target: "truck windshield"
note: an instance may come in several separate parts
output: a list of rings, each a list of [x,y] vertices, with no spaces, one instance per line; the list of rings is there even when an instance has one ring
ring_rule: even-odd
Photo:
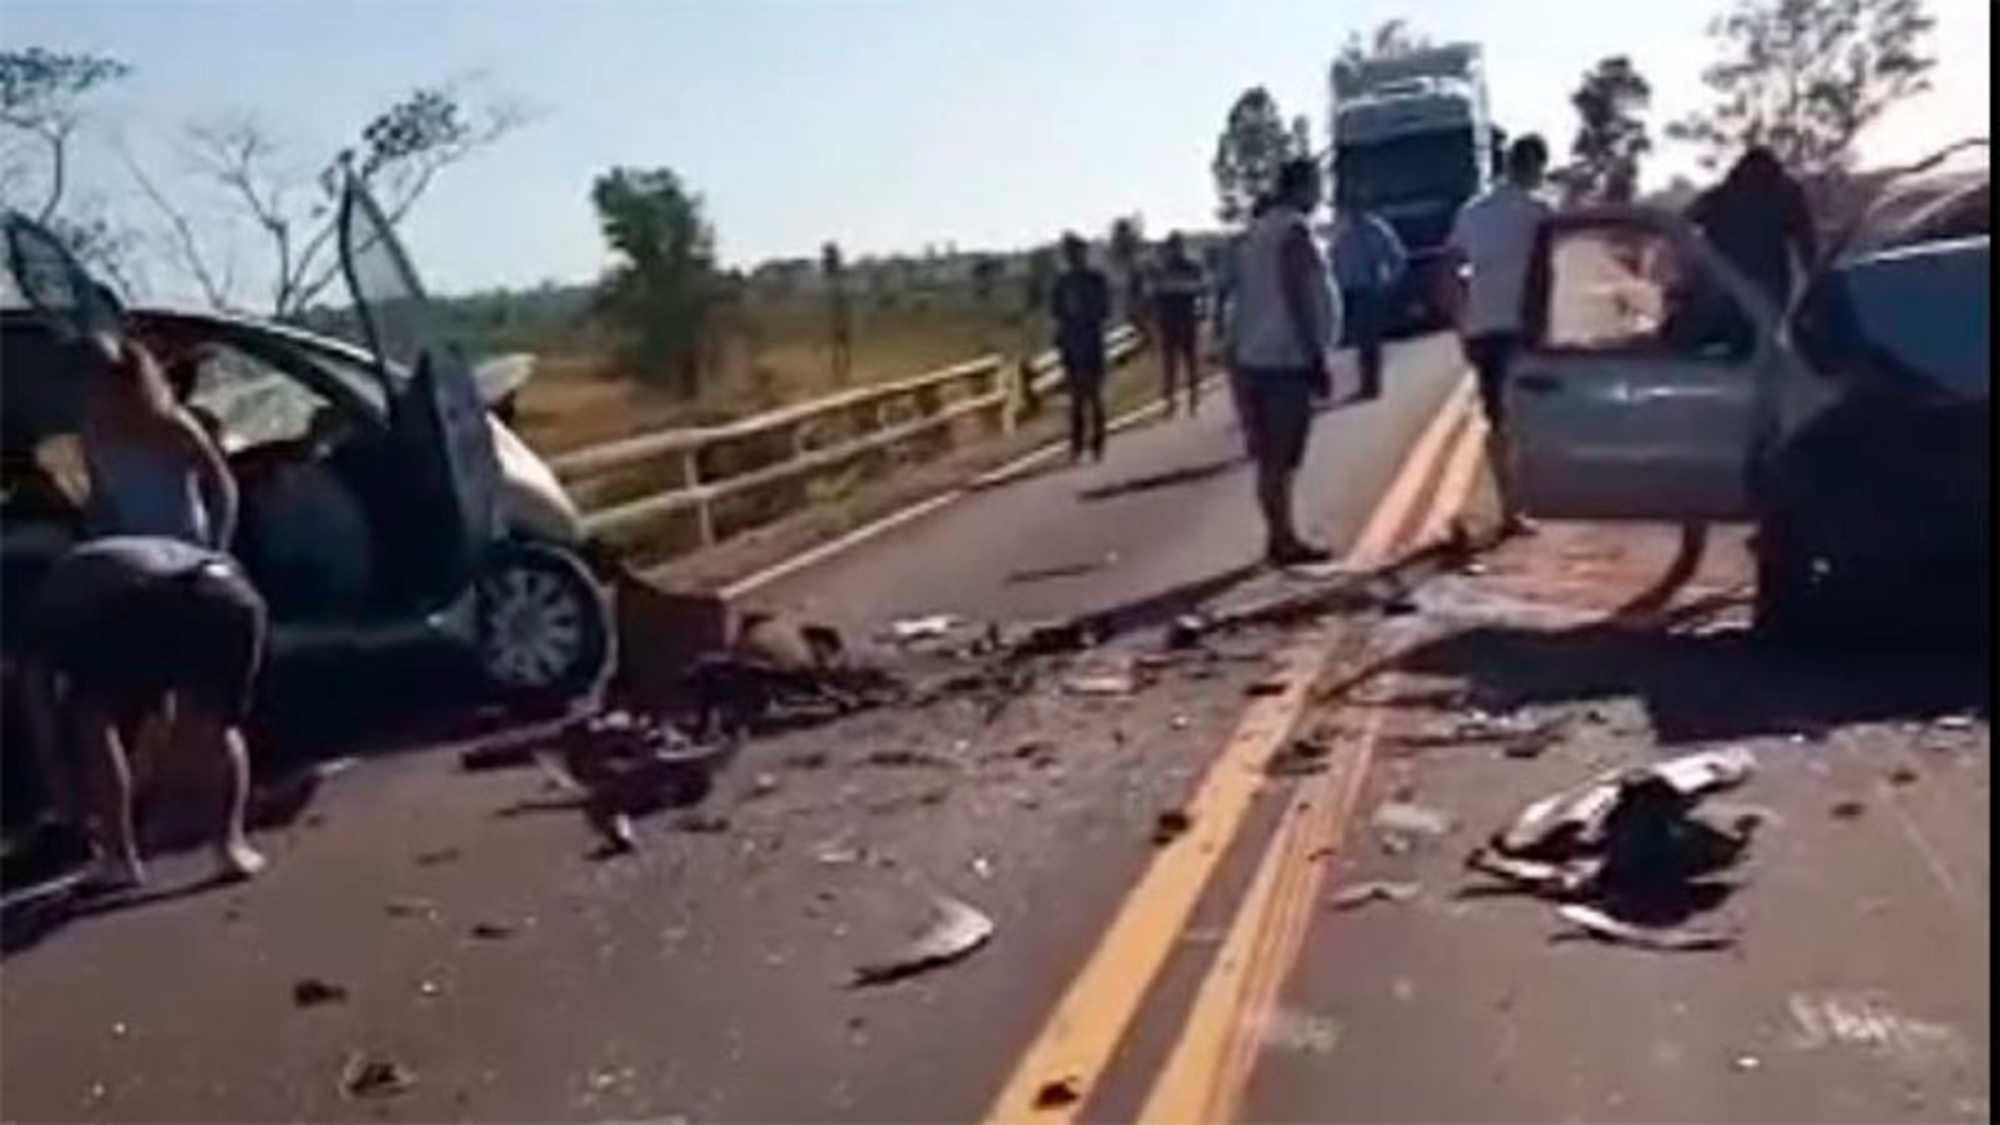
[[[1411,200],[1447,197],[1455,201],[1470,195],[1477,185],[1475,146],[1471,129],[1409,135],[1372,142],[1340,145],[1336,150],[1335,167],[1340,199],[1357,205],[1375,206]]]

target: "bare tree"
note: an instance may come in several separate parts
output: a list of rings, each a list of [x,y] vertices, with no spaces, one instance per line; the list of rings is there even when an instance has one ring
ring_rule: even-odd
[[[469,107],[459,92],[443,86],[419,88],[380,113],[362,129],[357,143],[341,149],[316,168],[289,155],[284,144],[257,120],[244,114],[191,125],[184,139],[184,156],[226,210],[249,220],[269,254],[267,311],[278,319],[296,318],[337,279],[339,266],[333,245],[340,188],[349,171],[369,186],[392,224],[400,223],[444,170],[504,137],[527,121],[526,112],[513,103],[498,102]],[[208,239],[182,206],[170,198],[128,158],[127,166],[163,220],[169,259],[201,288],[206,299],[218,308],[236,305],[232,239]]]
[[[40,202],[32,209],[39,221],[47,222],[55,215],[67,188],[69,146],[83,117],[82,102],[93,90],[129,75],[130,67],[114,58],[83,53],[69,54],[33,47],[0,52],[0,126],[8,137],[0,167],[0,194],[11,199],[21,192],[17,185],[37,179],[35,165],[39,164],[43,190]]]
[[[1788,166],[1812,180],[1836,177],[1848,168],[1857,136],[1898,101],[1927,89],[1935,60],[1925,50],[1935,23],[1923,0],[1736,0],[1733,6],[1711,24],[1710,33],[1721,55],[1702,75],[1715,100],[1707,109],[1669,127],[1669,136],[1700,146],[1704,164],[1713,168],[1732,159],[1747,145],[1768,144]]]

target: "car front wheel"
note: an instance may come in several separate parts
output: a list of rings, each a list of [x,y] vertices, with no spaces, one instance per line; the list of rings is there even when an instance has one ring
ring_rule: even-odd
[[[568,701],[598,686],[606,675],[612,655],[610,616],[606,596],[581,561],[565,551],[539,544],[514,542],[496,547],[475,582],[478,658],[487,680],[505,695],[518,701],[541,703]]]

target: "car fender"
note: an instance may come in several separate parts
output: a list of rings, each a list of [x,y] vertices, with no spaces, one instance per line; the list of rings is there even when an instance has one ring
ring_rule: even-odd
[[[570,547],[580,546],[585,538],[581,514],[547,463],[498,420],[488,417],[501,470],[500,500],[503,520],[511,533]]]

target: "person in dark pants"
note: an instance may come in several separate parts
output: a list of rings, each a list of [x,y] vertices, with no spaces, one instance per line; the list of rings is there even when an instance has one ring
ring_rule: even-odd
[[[1254,220],[1241,245],[1231,321],[1232,363],[1238,379],[1248,448],[1257,465],[1257,497],[1267,530],[1266,558],[1272,565],[1285,566],[1326,561],[1330,552],[1301,538],[1293,520],[1292,495],[1296,475],[1305,458],[1315,402],[1331,394],[1330,358],[1340,336],[1340,303],[1327,263],[1310,227],[1310,216],[1320,203],[1322,187],[1317,165],[1309,160],[1291,160],[1282,165],[1269,206]]]
[[[1180,387],[1185,384],[1188,415],[1198,413],[1200,374],[1198,359],[1203,297],[1207,287],[1201,266],[1188,254],[1184,238],[1177,230],[1167,237],[1152,288],[1152,308],[1156,326],[1162,377],[1162,396],[1169,417],[1176,412]]]
[[[1755,145],[1743,154],[1720,183],[1696,198],[1687,215],[1719,253],[1768,295],[1778,313],[1790,308],[1797,271],[1815,264],[1818,252],[1816,231],[1806,193],[1769,148]]]
[[[1089,264],[1087,243],[1072,232],[1061,239],[1064,269],[1053,284],[1050,307],[1055,327],[1055,343],[1063,369],[1065,388],[1070,401],[1070,452],[1073,463],[1088,453],[1094,460],[1103,460],[1107,427],[1104,388],[1108,368],[1105,339],[1111,305],[1110,286],[1104,274]]]
[[[1396,288],[1407,269],[1408,252],[1388,222],[1357,204],[1338,207],[1330,252],[1335,276],[1339,286],[1348,334],[1356,347],[1361,384],[1357,397],[1365,401],[1379,398],[1382,390],[1383,340]]]
[[[218,551],[161,536],[114,536],[85,542],[57,560],[38,583],[31,603],[23,663],[35,714],[44,718],[31,733],[52,794],[67,813],[81,812],[99,865],[92,880],[104,888],[139,885],[145,876],[134,833],[132,779],[127,740],[160,736],[176,755],[205,756],[222,780],[223,797],[216,810],[215,843],[219,867],[226,877],[247,879],[266,864],[248,841],[244,821],[250,782],[248,753],[239,727],[249,707],[266,637],[266,611],[262,599],[233,561]],[[81,801],[68,780],[74,775],[81,781]]]
[[[1455,221],[1449,245],[1457,260],[1469,274],[1461,303],[1459,329],[1464,354],[1476,373],[1479,396],[1488,424],[1491,458],[1499,487],[1504,531],[1516,534],[1530,529],[1516,507],[1503,448],[1506,374],[1523,336],[1523,299],[1532,257],[1542,227],[1553,211],[1539,195],[1548,159],[1547,144],[1537,135],[1527,134],[1508,147],[1505,178],[1463,206]]]

